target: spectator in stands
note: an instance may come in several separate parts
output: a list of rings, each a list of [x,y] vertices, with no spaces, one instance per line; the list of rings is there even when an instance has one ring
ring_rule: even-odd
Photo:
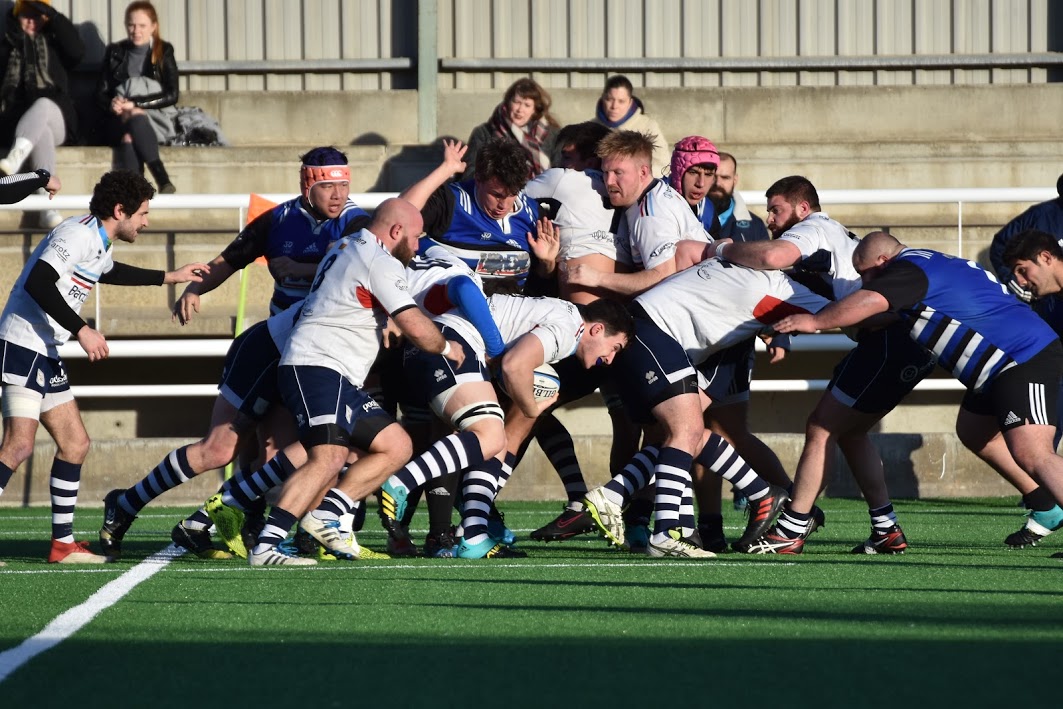
[[[633,87],[629,79],[622,75],[614,75],[607,80],[602,95],[597,104],[595,120],[613,130],[628,130],[650,134],[653,138],[654,146],[652,161],[652,175],[657,176],[663,175],[663,167],[668,164],[669,146],[656,121],[646,115],[642,101],[633,94]]]
[[[4,69],[0,81],[0,139],[11,145],[10,152],[0,160],[0,173],[8,175],[16,173],[28,159],[30,170],[44,169],[53,175],[56,171],[56,147],[68,141],[75,135],[77,126],[75,107],[69,92],[69,72],[80,62],[84,54],[84,44],[72,22],[53,8],[48,0],[19,0],[15,4],[4,38],[0,43],[0,65]],[[56,210],[46,210],[39,214],[39,225],[47,230],[56,226],[63,220]]]
[[[179,93],[178,72],[173,45],[161,40],[156,9],[150,2],[138,1],[126,6],[125,23],[128,38],[107,47],[97,88],[97,101],[107,116],[107,138],[113,149],[113,168],[142,172],[146,163],[161,194],[170,194],[176,192],[161,159],[158,146],[172,141],[176,134],[174,120]]]
[[[505,92],[502,102],[498,104],[489,120],[473,129],[469,139],[465,160],[467,167],[462,179],[469,180],[474,176],[476,159],[481,148],[493,137],[501,136],[517,142],[529,156],[529,180],[551,167],[552,155],[559,128],[558,122],[550,113],[551,99],[549,93],[532,79],[524,78],[516,81]]]

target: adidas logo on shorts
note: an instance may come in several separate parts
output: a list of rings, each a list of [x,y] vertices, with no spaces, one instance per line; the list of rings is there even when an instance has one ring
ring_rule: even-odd
[[[1014,412],[1010,411],[1005,419],[1004,424],[1005,426],[1009,426],[1014,424],[1021,423],[1021,420]]]

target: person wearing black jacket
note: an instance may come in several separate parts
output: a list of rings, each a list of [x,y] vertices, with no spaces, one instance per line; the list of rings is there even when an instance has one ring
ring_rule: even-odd
[[[0,64],[3,68],[0,78],[0,140],[12,145],[10,151],[0,161],[0,174],[15,174],[28,159],[30,170],[42,169],[56,173],[56,147],[71,140],[77,129],[76,111],[69,90],[69,73],[81,60],[84,54],[84,45],[75,26],[46,1],[19,0],[15,4],[12,16],[0,45]],[[40,226],[53,229],[63,219],[55,210],[40,213]]]
[[[158,145],[172,140],[175,135],[174,117],[179,96],[178,71],[172,44],[161,40],[156,10],[151,2],[132,2],[126,9],[125,22],[128,38],[107,47],[97,88],[97,102],[108,116],[107,135],[114,149],[113,168],[141,171],[146,163],[161,194],[170,194],[176,191],[161,160]]]
[[[89,214],[64,220],[35,248],[14,285],[0,318],[0,398],[3,417],[3,440],[0,446],[0,492],[9,485],[13,472],[32,454],[36,431],[42,423],[57,444],[51,471],[52,509],[52,541],[49,563],[104,563],[106,557],[92,553],[87,544],[74,540],[72,526],[83,463],[88,455],[90,441],[71,390],[66,368],[57,350],[73,336],[93,363],[110,355],[106,337],[83,320],[78,312],[99,282],[120,285],[161,285],[199,281],[210,270],[207,264],[193,263],[169,272],[141,268],[113,261],[115,242],[133,243],[147,223],[148,202],[156,191],[141,175],[125,171],[105,173],[93,190]]]

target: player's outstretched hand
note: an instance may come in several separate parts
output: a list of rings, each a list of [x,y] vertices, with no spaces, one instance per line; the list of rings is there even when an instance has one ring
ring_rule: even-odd
[[[805,313],[787,316],[774,324],[773,329],[778,333],[815,333],[817,329],[814,315]]]
[[[458,140],[443,140],[444,152],[444,156],[442,165],[446,167],[451,174],[458,173],[462,173],[466,170],[467,166],[463,159],[469,147]]]
[[[182,326],[189,323],[193,318],[193,314],[198,313],[200,308],[200,297],[197,293],[193,293],[186,290],[178,299],[175,303],[172,309],[172,321],[178,321]]]
[[[191,263],[185,265],[174,271],[167,272],[164,277],[164,284],[176,284],[192,282],[198,283],[203,281],[203,276],[209,274],[210,270],[210,265],[203,263]]]
[[[537,222],[537,233],[527,232],[528,241],[534,255],[552,271],[559,252],[559,230],[549,218],[541,217]]]

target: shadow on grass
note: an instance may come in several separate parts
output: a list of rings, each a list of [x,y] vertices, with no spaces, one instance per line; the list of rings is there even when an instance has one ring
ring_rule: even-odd
[[[233,637],[204,631],[203,642],[171,644],[160,642],[90,643],[73,639],[24,667],[0,686],[6,704],[77,708],[112,707],[122,699],[155,709],[225,706],[406,707],[583,707],[760,706],[830,707],[967,706],[1012,706],[1020,694],[1024,704],[1058,705],[1058,687],[1043,671],[1063,658],[1058,642],[958,642],[785,638],[773,639],[634,637],[600,637],[589,620],[585,636],[559,639],[493,638],[475,641],[417,637],[391,640],[338,631],[331,637],[288,635],[269,640],[254,636]],[[75,671],[58,681],[46,668],[61,666]],[[989,680],[1006,668],[1007,681]],[[1036,663],[1015,662],[1016,657],[1037,657]]]

